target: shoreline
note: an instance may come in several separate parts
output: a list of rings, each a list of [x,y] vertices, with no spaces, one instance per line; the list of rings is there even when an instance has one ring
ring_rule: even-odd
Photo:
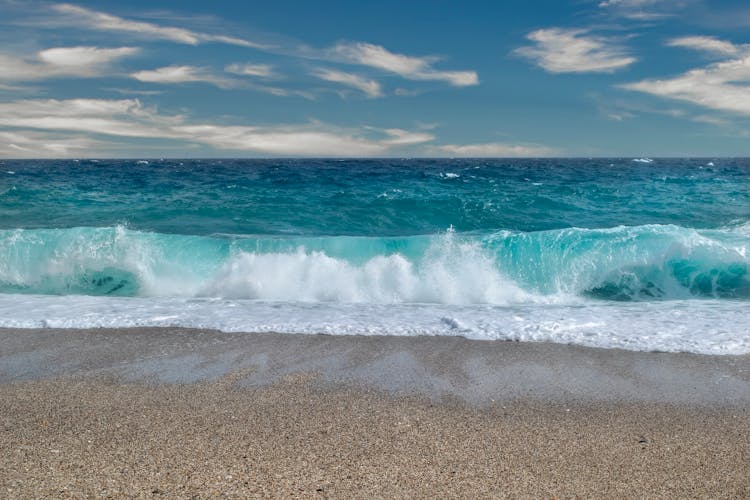
[[[0,425],[0,446],[11,459],[0,463],[0,491],[10,496],[200,495],[385,496],[677,496],[748,497],[750,486],[750,357],[638,352],[561,345],[469,340],[457,337],[376,337],[270,334],[229,334],[206,330],[144,328],[120,330],[0,330]]]
[[[323,386],[372,388],[390,394],[411,394],[437,399],[451,397],[478,406],[493,401],[510,401],[520,398],[549,402],[654,402],[700,406],[731,406],[750,407],[750,355],[713,355],[607,349],[555,343],[476,340],[450,336],[376,336],[267,333],[225,333],[214,330],[146,327],[142,328],[53,329],[0,329],[0,383],[67,377],[106,377],[128,382],[181,383],[213,382],[236,372],[248,372],[239,385],[251,387],[268,386],[289,375],[316,373]]]

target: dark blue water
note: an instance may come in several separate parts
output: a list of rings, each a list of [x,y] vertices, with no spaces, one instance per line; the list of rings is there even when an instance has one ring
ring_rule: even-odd
[[[622,225],[670,224],[697,229],[718,228],[750,221],[750,160],[738,159],[716,161],[677,159],[641,163],[628,159],[552,160],[167,160],[142,163],[134,161],[4,161],[0,167],[0,228],[34,228],[107,227],[123,224],[132,229],[177,234],[331,235],[394,236],[434,234],[452,226],[459,232],[487,232],[500,230],[537,231],[571,227],[604,228]]]

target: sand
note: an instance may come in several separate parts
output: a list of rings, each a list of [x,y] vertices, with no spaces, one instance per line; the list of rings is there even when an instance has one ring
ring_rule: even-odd
[[[168,329],[124,330],[0,330],[0,462],[0,497],[75,496],[194,496],[487,497],[656,496],[750,497],[750,358],[603,350],[560,345],[470,341],[465,339],[221,334],[209,331]]]

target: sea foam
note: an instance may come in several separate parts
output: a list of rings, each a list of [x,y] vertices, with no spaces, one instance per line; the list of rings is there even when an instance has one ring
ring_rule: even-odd
[[[121,297],[16,295],[0,294],[0,327],[21,328],[114,328],[137,327],[182,327],[216,329],[226,332],[279,332],[301,334],[362,335],[395,335],[400,336],[433,335],[460,336],[473,339],[567,343],[603,348],[617,348],[646,351],[687,352],[706,354],[738,355],[750,353],[750,331],[747,327],[747,304],[738,301],[698,300],[640,303],[586,302],[575,305],[530,304],[509,306],[474,305],[281,302],[238,299],[164,298],[135,298]]]

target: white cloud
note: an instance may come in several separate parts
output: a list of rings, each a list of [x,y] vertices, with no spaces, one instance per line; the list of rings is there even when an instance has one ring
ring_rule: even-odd
[[[437,61],[437,57],[415,57],[394,53],[381,46],[374,44],[359,42],[339,43],[328,51],[328,56],[333,60],[372,67],[396,74],[406,79],[428,81],[426,80],[444,81],[454,86],[470,86],[479,84],[477,73],[473,71],[445,71],[433,69],[433,64]]]
[[[214,75],[206,68],[185,65],[181,66],[169,66],[156,69],[139,71],[131,74],[132,77],[142,82],[165,84],[200,82],[209,83],[224,88],[232,86],[235,83],[231,80]]]
[[[122,58],[136,54],[140,51],[134,47],[104,48],[85,46],[77,47],[60,47],[43,50],[37,53],[35,58],[25,59],[0,53],[0,81],[26,81],[41,80],[59,77],[93,77],[101,75],[110,64]]]
[[[721,127],[727,127],[731,125],[731,122],[727,120],[715,116],[705,115],[697,115],[690,118],[693,122],[704,123]]]
[[[0,131],[0,156],[16,158],[46,158],[65,157],[89,150],[95,145],[95,141],[85,137],[62,137],[52,134],[28,131],[21,133],[14,131]]]
[[[58,76],[52,72],[48,72],[46,65],[36,62],[30,62],[23,59],[4,54],[0,54],[0,81],[24,81],[35,80]]]
[[[385,143],[391,145],[408,145],[424,143],[434,140],[434,135],[424,132],[417,132],[394,128],[392,128],[383,130],[390,138],[383,141]]]
[[[515,49],[516,54],[529,59],[550,73],[588,72],[601,72],[610,73],[628,66],[636,62],[636,58],[628,55],[624,49],[606,38],[590,35],[586,30],[576,29],[551,28],[537,30],[528,34],[527,38],[536,44]]]
[[[24,85],[12,85],[0,83],[0,91],[10,91],[15,93],[18,92],[34,93],[38,91],[38,89]],[[3,58],[0,54],[0,71],[2,71],[3,65]]]
[[[650,21],[657,20],[672,16],[678,10],[683,8],[694,0],[604,0],[599,3],[599,7],[608,11],[612,14],[629,19],[641,21]]]
[[[661,79],[652,79],[621,85],[624,89],[642,92],[665,98],[686,101],[706,108],[750,116],[750,58],[750,54],[746,52],[736,58],[714,63],[702,68],[694,69],[673,78]]]
[[[132,138],[170,139],[211,146],[221,150],[243,151],[257,154],[303,156],[376,156],[386,154],[395,147],[402,147],[432,140],[432,135],[398,129],[379,130],[370,128],[346,129],[315,122],[297,125],[254,126],[195,123],[180,115],[161,115],[153,108],[145,107],[136,99],[111,100],[89,99],[51,100],[23,100],[0,103],[0,127],[9,128],[6,132],[20,134],[22,130],[37,130],[61,133],[82,133],[84,138],[99,135]]]
[[[55,4],[51,8],[64,17],[54,20],[55,23],[74,25],[97,31],[110,31],[132,33],[151,38],[169,40],[174,42],[192,45],[209,42],[215,42],[254,48],[269,48],[265,45],[238,38],[221,35],[215,35],[197,32],[183,28],[164,26],[147,22],[130,20],[102,12],[70,4]]]
[[[132,47],[123,47],[110,49],[87,46],[81,46],[77,47],[60,47],[43,50],[38,53],[39,59],[48,64],[57,66],[74,67],[91,67],[105,65],[123,57],[135,55],[140,51],[136,48]]]
[[[379,155],[386,152],[387,146],[380,142],[343,132],[321,130],[315,125],[291,126],[278,126],[265,128],[240,126],[196,125],[186,125],[174,128],[174,131],[186,138],[205,143],[220,149],[228,149],[242,151],[252,151],[267,154],[297,156],[364,156]]]
[[[458,71],[435,69],[435,65],[441,58],[434,56],[417,57],[392,52],[382,46],[364,42],[341,42],[330,48],[317,49],[301,45],[270,45],[240,38],[197,31],[182,27],[126,18],[101,11],[68,3],[60,3],[49,6],[54,13],[35,25],[50,28],[64,26],[111,33],[124,33],[154,40],[166,40],[181,44],[196,45],[212,42],[248,47],[284,56],[367,66],[392,73],[409,80],[424,81],[441,81],[457,87],[473,86],[480,83],[476,71]],[[264,64],[230,64],[224,68],[227,73],[263,78],[277,78],[272,66]],[[349,80],[370,96],[374,95],[372,80],[364,76],[369,86],[366,91],[361,81]],[[53,53],[51,57],[61,57]],[[337,83],[348,84],[342,81]]]
[[[516,145],[501,143],[481,143],[479,144],[467,144],[463,145],[449,144],[436,146],[432,148],[436,153],[459,157],[546,157],[556,155],[556,150],[544,146],[534,145]]]
[[[672,39],[667,42],[667,46],[687,48],[712,53],[717,55],[730,56],[738,54],[740,50],[739,47],[730,42],[707,36],[686,36]]]
[[[245,83],[241,86],[257,91],[267,93],[279,97],[300,97],[312,101],[316,101],[316,95],[310,92],[302,90],[288,89],[272,86],[249,84]]]
[[[246,76],[251,76],[263,78],[277,78],[278,76],[271,65],[265,64],[251,64],[247,63],[245,64],[232,64],[225,67],[225,71],[234,74]]]
[[[620,122],[626,120],[634,118],[636,115],[628,111],[620,110],[614,110],[600,109],[601,112],[608,118],[614,121]]]
[[[361,76],[356,74],[330,69],[319,68],[312,72],[313,75],[323,80],[349,86],[359,90],[370,98],[382,97],[383,93],[379,82]]]
[[[263,44],[239,38],[200,32],[181,27],[160,25],[156,23],[129,19],[104,12],[66,3],[52,5],[51,9],[58,15],[46,19],[42,25],[46,27],[73,26],[96,31],[128,33],[151,39],[168,40],[177,43],[192,45],[210,42],[222,43],[254,48],[273,53],[294,57],[316,59],[331,62],[362,65],[393,73],[410,80],[425,81],[442,81],[457,87],[477,85],[479,81],[476,71],[452,71],[435,69],[434,64],[440,59],[434,56],[418,57],[405,55],[391,52],[382,46],[363,42],[343,42],[326,49],[314,49],[304,46],[290,47]],[[226,72],[240,75],[267,78],[277,78],[271,65],[257,64],[232,64],[225,67]],[[372,80],[368,80],[369,87],[366,91],[361,81],[350,80],[349,86],[360,85],[359,89],[371,96],[375,95]],[[348,84],[341,81],[337,83]]]
[[[665,0],[604,0],[599,3],[599,8],[616,7],[627,7],[631,8],[642,7],[650,5],[657,4]]]
[[[211,84],[223,89],[234,88],[239,88],[253,90],[281,97],[297,96],[310,100],[315,100],[314,95],[304,91],[286,89],[278,87],[257,84],[247,81],[228,78],[212,73],[209,68],[181,65],[183,66],[170,66],[149,70],[144,70],[133,73],[129,76],[142,82],[162,84],[203,83]],[[149,92],[131,92],[132,95],[142,94],[147,96]]]
[[[362,156],[381,156],[395,153],[417,145],[429,143],[435,139],[432,133],[394,128],[382,129],[373,127],[343,128],[316,122],[293,125],[258,126],[250,125],[226,125],[192,122],[185,116],[159,114],[156,109],[142,105],[137,99],[110,100],[90,99],[57,100],[51,99],[0,102],[0,157],[91,156],[91,148],[95,148],[97,156],[106,156],[108,151],[133,151],[124,142],[102,142],[97,137],[175,140],[184,148],[207,144],[221,151],[245,152],[261,155],[353,157]],[[474,157],[533,157],[554,155],[557,151],[540,145],[515,145],[499,143],[461,145],[451,144],[424,147],[415,153],[422,154]]]
[[[645,114],[652,114],[666,116],[688,120],[695,122],[725,127],[732,125],[732,121],[722,117],[705,114],[695,114],[684,109],[671,107],[665,108],[637,102],[620,100],[612,101],[608,100],[599,105],[599,111],[608,118],[615,121],[622,121],[636,117]]]
[[[70,132],[81,132],[126,137],[170,137],[169,128],[180,123],[182,117],[161,117],[154,110],[141,105],[140,101],[132,99],[120,100],[81,99],[61,100],[49,99],[47,100],[23,100],[7,102],[0,102],[0,126],[44,130]]]
[[[113,92],[124,95],[133,96],[141,95],[142,96],[150,96],[159,95],[163,93],[163,91],[157,90],[140,90],[125,88],[112,87],[101,89],[108,91]]]
[[[422,91],[415,89],[414,89],[397,88],[393,91],[394,95],[405,97],[414,97],[419,95],[422,94]]]

